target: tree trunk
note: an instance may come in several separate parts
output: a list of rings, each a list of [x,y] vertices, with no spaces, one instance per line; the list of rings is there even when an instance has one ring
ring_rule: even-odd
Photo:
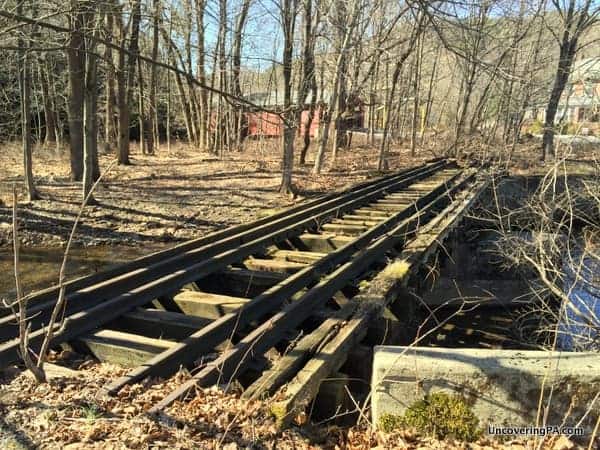
[[[42,94],[42,99],[44,106],[45,132],[44,138],[46,147],[52,144],[56,144],[57,139],[56,132],[56,114],[54,108],[50,90],[49,71],[49,66],[45,57],[43,60],[39,57],[38,64],[38,72]]]
[[[147,142],[148,154],[155,154],[155,146],[158,146],[159,138],[158,133],[157,112],[157,103],[156,99],[157,89],[157,65],[153,64],[151,67],[149,93],[149,117],[148,124],[149,130]],[[160,0],[154,0],[153,5],[154,9],[153,16],[152,53],[151,57],[154,62],[158,59],[159,31],[160,11]]]
[[[441,47],[437,46],[434,58],[431,74],[429,80],[427,93],[425,105],[425,112],[422,119],[423,125],[421,129],[420,137],[421,145],[423,145],[425,130],[428,124],[433,102],[433,89],[436,78],[438,62],[440,55],[440,51]]]
[[[127,80],[125,50],[127,31],[120,17],[118,21],[119,33],[119,37],[121,44],[118,56],[117,83],[117,98],[118,120],[118,130],[117,155],[118,163],[124,165],[129,165],[129,113],[127,101]]]
[[[117,129],[118,125],[115,120],[116,99],[115,84],[115,78],[116,78],[112,47],[105,46],[104,58],[106,63],[105,70],[106,81],[105,90],[105,113],[104,130],[105,134],[104,139],[108,148],[115,148],[117,145]],[[105,24],[105,39],[111,42],[113,41],[114,23],[114,15],[117,11],[113,0],[108,3]]]
[[[189,95],[189,101],[191,117],[191,122],[193,135],[192,140],[196,146],[200,146],[200,139],[199,126],[201,114],[200,109],[196,95],[196,87],[192,81],[193,75],[192,46],[193,16],[193,0],[188,0],[184,3],[185,9],[184,11],[186,16],[185,25],[185,61],[180,57],[182,69],[187,70],[188,75],[186,79]]]
[[[242,91],[240,83],[241,57],[243,34],[244,29],[247,18],[251,0],[243,0],[236,24],[233,36],[232,51],[232,67],[231,86],[232,94],[238,97],[242,97]],[[236,126],[233,141],[233,145],[239,149],[244,138],[241,125],[243,120],[242,113],[242,109],[234,109],[232,118]]]
[[[171,148],[171,90],[171,74],[169,70],[167,73],[167,102],[166,109],[167,107],[166,114],[166,133],[167,147],[167,151],[170,156]]]
[[[77,0],[71,0],[71,7],[72,11],[69,17],[70,26],[69,41],[69,46],[67,51],[69,71],[69,93],[68,97],[69,121],[70,159],[71,167],[71,179],[75,181],[81,181],[83,176],[83,147],[84,143],[83,130],[83,110],[84,104],[83,94],[85,82],[85,53],[83,49],[83,29],[82,14],[80,4]]]
[[[87,40],[85,47],[86,53],[86,63],[84,105],[84,158],[83,181],[83,200],[87,200],[88,204],[96,202],[91,195],[91,190],[95,180],[99,178],[99,173],[97,159],[97,101],[98,95],[96,46],[94,37]],[[86,13],[86,29],[89,31],[93,30],[94,36],[98,35],[97,28],[94,24],[94,15],[93,11],[90,7]]]
[[[358,0],[353,0],[352,13],[350,13],[345,33],[337,60],[336,65],[332,92],[328,108],[323,121],[323,130],[313,169],[313,174],[319,174],[322,169],[325,151],[327,145],[329,134],[329,130],[333,114],[333,110],[338,103],[339,87],[341,80],[341,70],[345,62],[346,54],[350,44],[350,39],[353,33],[358,17],[360,9]]]
[[[205,62],[205,39],[204,24],[205,0],[196,0],[196,23],[198,36],[197,41],[198,48],[197,51],[197,75],[199,82],[205,85],[207,81],[206,77]],[[210,119],[210,110],[208,102],[208,94],[206,89],[200,87],[200,122],[199,126],[200,140],[200,144],[203,149],[207,149],[209,145],[208,134]]]
[[[417,137],[417,131],[419,114],[420,94],[421,68],[421,63],[423,55],[423,41],[420,37],[417,41],[417,53],[415,59],[414,67],[413,90],[414,90],[413,97],[414,98],[413,105],[413,110],[411,128],[411,156],[416,157]]]
[[[227,21],[227,0],[219,0],[219,25],[217,52],[216,52],[218,72],[219,88],[222,91],[227,91],[226,70],[226,59],[225,50],[228,24]],[[222,96],[218,96],[217,113],[215,128],[217,139],[217,154],[223,158],[226,136],[227,112],[223,102]]]
[[[144,81],[143,77],[141,59],[138,58],[138,112],[139,134],[139,139],[140,147],[142,154],[150,154],[149,150],[147,149],[146,144],[148,141],[148,137],[151,133],[147,126],[147,121],[144,98]]]
[[[423,14],[414,26],[408,47],[397,59],[392,78],[392,82],[389,95],[386,102],[387,104],[386,108],[387,112],[385,119],[383,134],[379,153],[378,166],[378,170],[382,171],[388,169],[387,158],[387,150],[388,145],[387,140],[391,119],[391,110],[398,80],[404,63],[411,53],[416,39],[420,37]]]
[[[315,72],[314,47],[316,41],[312,30],[313,26],[313,7],[312,0],[304,0],[304,30],[303,67],[302,78],[299,85],[297,99],[299,110],[299,117],[301,118],[309,91],[311,92],[311,100],[304,126],[303,146],[300,155],[300,164],[305,164],[306,155],[310,144],[310,131],[312,124],[317,98],[317,88]]]
[[[29,54],[29,44],[25,44],[19,36],[18,43],[20,59],[19,66],[20,96],[21,94],[21,127],[23,154],[24,170],[24,182],[29,201],[37,200],[39,197],[33,181],[32,159],[31,112],[31,72]],[[18,9],[22,9],[22,2],[19,2]]]
[[[313,83],[311,87],[311,99],[304,127],[303,146],[301,150],[300,157],[300,165],[306,164],[306,157],[310,144],[310,135],[311,131],[312,123],[314,119],[315,112],[317,111],[316,105],[318,94],[316,81],[313,80]]]
[[[293,171],[294,141],[296,133],[297,113],[298,108],[292,108],[292,69],[293,47],[294,29],[296,12],[294,0],[282,0],[282,19],[284,39],[283,54],[284,104],[283,127],[283,148],[282,171],[282,179],[279,191],[285,194],[293,193],[292,176]]]
[[[138,56],[139,25],[141,19],[140,0],[134,0],[132,7],[131,36],[129,42],[127,67],[125,67],[125,40],[126,30],[123,30],[121,38],[121,49],[119,57],[119,92],[118,96],[119,116],[119,140],[118,163],[124,165],[130,164],[129,155],[129,150],[130,138],[129,134],[130,124],[130,106],[132,102],[134,80]]]
[[[565,31],[560,50],[560,54],[558,64],[550,97],[546,110],[546,114],[542,142],[542,152],[541,159],[545,160],[547,156],[555,157],[554,140],[554,132],[555,120],[561,96],[566,86],[574,57],[577,49],[577,38],[570,39],[569,32]]]
[[[381,171],[388,170],[387,154],[389,130],[392,117],[391,110],[392,112],[393,101],[395,97],[395,92],[398,81],[404,60],[400,59],[396,63],[392,77],[389,94],[386,100],[386,109],[388,112],[385,119],[383,134],[381,142],[378,163],[378,170]]]

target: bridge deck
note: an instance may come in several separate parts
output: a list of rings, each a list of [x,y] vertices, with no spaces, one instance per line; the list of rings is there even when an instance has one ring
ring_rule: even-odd
[[[362,340],[371,322],[398,297],[398,288],[426,260],[473,203],[485,187],[472,170],[464,170],[445,160],[437,160],[309,202],[258,221],[235,227],[139,259],[109,271],[74,280],[66,285],[63,322],[53,328],[52,347],[68,344],[106,360],[132,367],[131,372],[102,388],[104,393],[115,394],[126,385],[151,376],[169,377],[183,366],[194,370],[194,377],[152,407],[150,412],[162,412],[176,400],[184,398],[196,385],[227,384],[238,378],[247,388],[246,397],[272,395],[285,384],[285,394],[276,407],[284,423],[294,410],[312,398],[324,377],[339,368],[352,348]],[[45,337],[58,293],[57,286],[28,297],[29,344],[35,355]],[[19,360],[18,318],[8,309],[0,310],[0,366]],[[389,259],[397,262],[384,270]],[[398,275],[390,267],[403,268]]]

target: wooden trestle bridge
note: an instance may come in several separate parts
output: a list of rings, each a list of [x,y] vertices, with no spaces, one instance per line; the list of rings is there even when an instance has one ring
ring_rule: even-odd
[[[474,169],[461,168],[451,161],[441,159],[310,201],[257,221],[229,228],[108,270],[67,282],[64,320],[57,325],[51,346],[69,345],[91,353],[99,359],[132,367],[128,374],[100,388],[104,394],[113,395],[126,385],[151,377],[168,378],[184,366],[193,373],[190,379],[151,407],[150,413],[160,413],[176,400],[184,400],[196,386],[227,385],[234,379],[243,379],[244,396],[254,398],[277,394],[276,409],[284,421],[316,395],[322,380],[340,368],[351,349],[363,340],[371,323],[398,298],[398,291],[462,218],[487,184],[478,178]],[[41,345],[59,290],[56,286],[29,296],[27,319],[31,327],[29,345],[34,353]],[[18,318],[11,309],[0,309],[0,368],[19,361]]]

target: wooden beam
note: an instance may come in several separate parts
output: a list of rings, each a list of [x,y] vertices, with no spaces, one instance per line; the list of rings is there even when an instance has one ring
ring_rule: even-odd
[[[369,317],[361,315],[339,324],[343,325],[337,334],[323,346],[317,354],[311,359],[306,364],[297,374],[292,381],[286,384],[282,389],[283,399],[272,403],[270,409],[280,426],[285,426],[290,423],[297,413],[305,408],[318,392],[322,382],[330,373],[338,369],[344,363],[346,356],[352,348],[358,345],[367,332]]]
[[[192,282],[187,284],[182,287],[183,290],[199,291],[201,290],[195,282]]]
[[[338,311],[334,312],[315,330],[301,339],[295,346],[287,351],[271,368],[264,372],[262,376],[244,391],[243,397],[249,399],[256,399],[271,395],[282,385],[290,379],[315,353],[320,347],[335,335],[336,328],[340,327],[347,318],[353,313],[356,308],[356,303],[347,303],[343,308]]]
[[[286,275],[274,272],[260,271],[237,268],[230,268],[224,270],[206,277],[197,281],[197,284],[205,291],[215,292],[238,297],[247,298],[254,297],[260,294],[264,291],[276,285],[287,277]]]
[[[322,224],[322,229],[326,231],[338,233],[349,234],[354,234],[354,235],[362,233],[370,227],[363,225],[344,224],[338,223],[328,223],[323,225]]]
[[[174,301],[172,296],[163,295],[158,297],[157,299],[153,300],[152,304],[158,309],[161,309],[168,312],[172,312],[181,313],[183,312],[179,306]]]
[[[344,218],[336,219],[332,220],[331,223],[336,224],[344,224],[357,225],[371,227],[376,225],[385,219],[376,220],[378,219],[370,219],[366,218],[354,219],[343,217]]]
[[[240,297],[236,297],[197,291],[182,291],[174,297],[174,301],[181,309],[186,314],[206,319],[216,319],[223,316],[228,313],[236,311],[251,299]]]
[[[83,345],[92,354],[101,361],[121,365],[127,367],[134,367],[143,364],[154,356],[172,347],[175,343],[171,341],[164,340],[145,337],[134,334],[110,330],[100,330],[77,339],[76,343]]]
[[[352,212],[354,213],[352,214],[356,214],[372,216],[385,216],[386,219],[392,216],[393,212],[388,210],[384,210],[371,208],[371,205],[368,206],[370,207],[366,207],[358,209]]]
[[[138,308],[123,315],[107,325],[108,328],[126,332],[130,332],[152,338],[161,338],[181,340],[210,323],[210,320],[178,313],[151,309]]]
[[[379,221],[386,220],[390,215],[383,213],[378,215],[374,214],[366,213],[362,214],[355,210],[352,214],[347,214],[343,216],[343,219],[354,220],[375,221]]]
[[[484,189],[486,183],[478,183],[458,195],[456,199],[437,216],[423,227],[424,234],[409,242],[400,258],[378,274],[368,287],[350,301],[362,305],[339,331],[303,368],[292,381],[282,387],[275,397],[280,399],[271,406],[271,410],[281,426],[287,426],[299,410],[300,412],[316,394],[323,379],[342,365],[351,349],[355,347],[366,335],[370,324],[375,318],[380,317],[386,306],[393,302],[402,288],[427,256],[433,247],[437,246],[456,224]]]
[[[412,192],[402,191],[401,192],[393,193],[387,195],[386,198],[392,199],[407,200],[415,200],[419,198],[420,194]]]
[[[387,198],[386,196],[386,198],[379,200],[373,204],[387,205],[399,207],[406,207],[410,206],[411,203],[412,205],[412,201],[410,201],[399,199]]]
[[[369,209],[376,211],[384,211],[393,213],[397,213],[399,211],[407,208],[408,206],[404,204],[388,204],[372,203],[369,205]]]
[[[321,234],[305,233],[297,237],[290,239],[290,241],[294,246],[300,250],[305,251],[329,253],[346,245],[353,241],[353,237],[325,233]]]
[[[304,263],[294,262],[285,260],[275,259],[271,259],[249,258],[243,263],[246,268],[253,270],[258,270],[270,272],[285,273],[293,273],[304,268],[308,264]]]
[[[273,257],[277,259],[282,259],[287,261],[298,262],[302,263],[311,264],[317,261],[326,256],[326,253],[316,252],[301,251],[287,250],[277,250],[269,254]]]

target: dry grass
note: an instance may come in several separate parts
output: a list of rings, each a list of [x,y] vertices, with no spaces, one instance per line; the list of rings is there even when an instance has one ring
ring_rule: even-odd
[[[78,375],[55,376],[46,384],[38,385],[27,374],[15,374],[12,369],[0,375],[0,448],[85,449],[143,449],[147,448],[192,449],[310,449],[457,449],[488,450],[503,449],[526,450],[534,447],[518,441],[503,443],[484,438],[475,443],[467,444],[454,440],[439,440],[421,435],[410,429],[403,429],[390,433],[379,433],[365,426],[344,429],[331,425],[327,425],[279,430],[268,411],[268,404],[257,401],[248,402],[240,399],[235,393],[226,394],[216,389],[199,389],[191,402],[174,404],[161,421],[156,421],[144,414],[151,405],[186,379],[187,375],[180,373],[165,382],[147,382],[126,387],[114,398],[97,398],[98,387],[126,371],[114,365],[96,363],[89,359],[77,359],[78,355],[66,354],[59,357],[66,356],[72,367],[79,369]],[[548,442],[544,449],[569,449],[577,447],[555,445],[557,442]]]

